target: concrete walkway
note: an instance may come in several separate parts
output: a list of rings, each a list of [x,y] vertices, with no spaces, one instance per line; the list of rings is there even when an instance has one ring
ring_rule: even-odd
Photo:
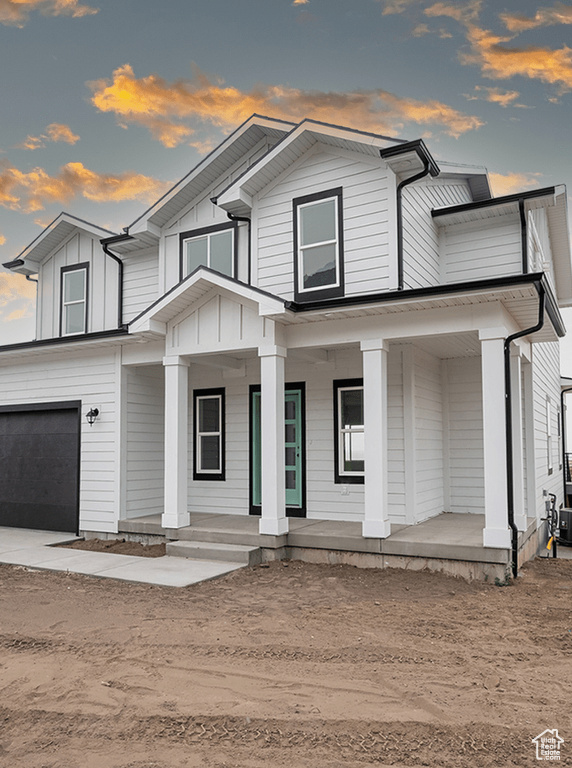
[[[244,566],[233,563],[197,560],[166,556],[157,558],[141,557],[54,547],[57,544],[77,539],[74,534],[59,533],[0,527],[0,563],[16,565],[39,569],[77,573],[132,582],[166,586],[183,587],[223,575]]]

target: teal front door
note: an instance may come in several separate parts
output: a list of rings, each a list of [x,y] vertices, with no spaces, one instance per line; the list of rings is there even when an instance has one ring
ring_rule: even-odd
[[[304,490],[304,392],[302,387],[294,388],[288,387],[285,392],[285,501],[288,516],[305,516]],[[260,390],[252,388],[251,393],[251,514],[260,514],[261,502],[261,435]]]

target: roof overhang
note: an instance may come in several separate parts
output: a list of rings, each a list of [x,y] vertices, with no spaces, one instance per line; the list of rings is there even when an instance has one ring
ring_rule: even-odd
[[[42,261],[67,238],[75,231],[81,230],[100,239],[116,235],[110,231],[85,221],[63,211],[59,216],[50,223],[35,240],[22,251],[15,260],[3,264],[4,267],[18,273],[26,275],[37,274]]]
[[[471,193],[473,201],[488,200],[492,198],[492,194],[487,170],[484,167],[452,163],[442,160],[438,161],[441,172],[439,178],[446,178],[463,179],[468,183]]]
[[[394,172],[397,176],[412,175],[421,172],[426,168],[429,174],[434,177],[439,175],[440,169],[436,162],[430,153],[422,139],[404,143],[395,146],[391,146],[380,150],[380,156]]]
[[[288,168],[302,155],[318,143],[328,146],[354,151],[369,157],[378,158],[380,150],[406,144],[403,140],[341,127],[307,119],[297,126],[274,147],[255,163],[218,195],[215,203],[233,215],[248,215],[252,207],[252,197]],[[414,150],[413,155],[418,156]]]
[[[145,334],[157,336],[165,336],[169,322],[186,310],[194,303],[213,290],[254,308],[260,316],[270,316],[277,318],[287,314],[285,301],[273,295],[220,274],[205,267],[200,267],[165,294],[129,324],[129,333],[134,334]]]
[[[181,210],[205,190],[211,191],[212,187],[229,168],[266,136],[278,140],[291,131],[295,124],[290,122],[257,115],[253,115],[230,135],[216,148],[202,159],[196,166],[153,205],[125,229],[131,235],[144,242],[152,243],[158,240],[162,228]]]

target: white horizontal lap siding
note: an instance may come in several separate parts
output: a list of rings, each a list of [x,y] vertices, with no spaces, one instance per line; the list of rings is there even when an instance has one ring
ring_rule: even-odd
[[[559,342],[547,342],[533,345],[533,380],[534,402],[536,483],[537,494],[536,509],[538,518],[545,516],[545,498],[543,491],[556,494],[558,507],[562,500],[563,490],[563,481],[559,461],[557,412],[560,406]],[[547,411],[546,398],[550,396],[552,416],[551,426],[552,432],[552,458],[553,472],[549,475],[548,464],[547,437]]]
[[[447,360],[442,363],[447,366],[449,398],[448,397],[450,501],[451,511],[484,514],[484,472],[481,361],[480,357]]]
[[[520,274],[522,270],[521,228],[518,217],[510,215],[444,227],[442,234],[443,262],[443,282],[454,283]]]
[[[293,199],[339,186],[343,187],[343,214],[345,293],[349,295],[387,290],[389,269],[388,180],[380,164],[370,163],[348,154],[336,155],[334,150],[326,152],[314,150],[295,164],[293,169],[258,195],[256,205],[256,219],[258,223],[256,237],[258,287],[289,299],[293,298]]]
[[[439,231],[430,213],[433,208],[448,205],[453,205],[471,201],[467,184],[452,184],[439,181],[425,180],[404,188],[402,197],[403,225],[403,256],[404,284],[406,288],[416,288],[439,284],[441,277]]]
[[[162,513],[164,505],[164,373],[162,365],[127,369],[126,377],[126,479],[126,505],[125,516],[129,518]]]
[[[102,249],[98,238],[82,231],[77,231],[44,261],[39,271],[38,304],[40,310],[38,314],[37,339],[52,338],[60,336],[61,292],[61,268],[87,262],[89,265],[88,302],[88,331],[93,332],[117,328],[118,287],[118,278],[117,265],[106,256]]]
[[[124,264],[123,309],[123,322],[129,322],[158,298],[158,254],[156,248],[121,257]]]
[[[63,402],[77,400],[82,400],[80,482],[80,526],[81,530],[115,531],[118,514],[115,495],[116,425],[119,415],[116,400],[116,372],[114,351],[96,352],[76,351],[71,349],[65,353],[31,356],[16,362],[0,361],[0,405],[6,405]],[[101,413],[92,428],[87,424],[85,413],[96,406]]]
[[[420,522],[441,513],[444,506],[443,477],[443,413],[441,387],[441,360],[416,348],[414,373],[415,389],[415,465],[417,497],[415,507],[415,523]]]

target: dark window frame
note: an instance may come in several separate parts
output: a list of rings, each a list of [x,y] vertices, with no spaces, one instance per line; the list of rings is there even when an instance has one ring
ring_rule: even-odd
[[[343,297],[345,290],[344,267],[343,209],[343,187],[338,187],[295,198],[291,201],[293,206],[294,284],[294,298],[296,302],[303,303],[327,299]],[[331,198],[337,198],[337,218],[338,260],[339,286],[328,286],[321,289],[303,290],[299,289],[300,271],[299,238],[299,222],[298,211],[300,207],[310,203],[318,202]]]
[[[334,484],[364,484],[365,480],[365,475],[346,475],[340,473],[340,446],[339,442],[340,424],[339,420],[340,416],[338,408],[339,400],[338,394],[340,389],[351,387],[359,387],[363,390],[363,378],[357,378],[353,379],[333,380],[333,409],[334,441]]]
[[[225,388],[219,388],[197,389],[193,390],[193,480],[221,481],[225,481],[226,449],[226,417],[225,394]],[[198,468],[198,397],[220,397],[221,408],[220,417],[220,423],[221,427],[220,434],[220,472],[207,472]]]
[[[60,268],[60,292],[59,303],[60,307],[59,318],[59,337],[71,337],[83,335],[88,333],[89,305],[89,262],[82,262],[77,264],[67,266]],[[84,328],[82,332],[64,333],[64,274],[67,273],[81,270],[85,271],[85,288],[84,311]]]
[[[213,269],[208,265],[205,266],[218,274],[235,279],[238,272],[238,222],[231,222],[190,230],[180,233],[179,238],[179,281],[181,281],[193,273],[185,274],[186,261],[185,246],[185,242],[192,239],[203,236],[226,230],[231,230],[233,235],[232,274],[228,275]],[[194,271],[202,267],[197,267]]]

